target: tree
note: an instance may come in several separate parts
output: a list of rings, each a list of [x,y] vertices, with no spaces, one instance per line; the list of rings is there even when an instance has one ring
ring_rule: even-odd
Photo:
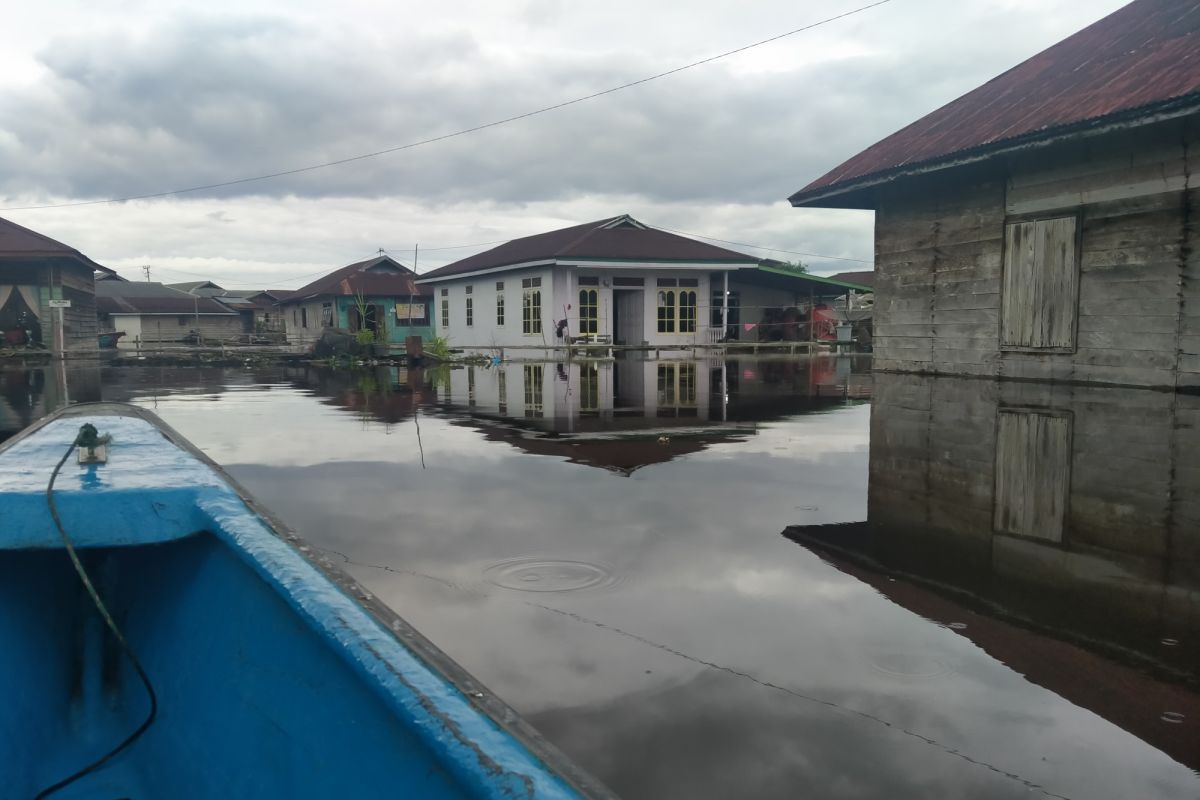
[[[789,261],[781,261],[770,265],[776,268],[799,273],[806,273],[809,271],[807,265],[802,262],[798,261],[793,262]]]

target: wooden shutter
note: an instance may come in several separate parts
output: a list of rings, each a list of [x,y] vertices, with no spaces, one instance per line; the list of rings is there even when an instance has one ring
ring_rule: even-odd
[[[1004,277],[1001,324],[1001,346],[1074,350],[1078,299],[1077,220],[1075,216],[1010,223],[1006,226]]]
[[[1061,542],[1066,513],[1070,480],[1071,438],[1072,417],[1068,414],[1054,414],[1031,411],[1001,411],[998,417],[995,474],[994,531]]]

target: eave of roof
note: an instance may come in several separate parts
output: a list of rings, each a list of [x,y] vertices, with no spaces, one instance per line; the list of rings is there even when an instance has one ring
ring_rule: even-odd
[[[813,189],[807,187],[787,198],[793,207],[825,207],[875,209],[875,204],[868,191],[899,180],[979,163],[995,158],[1043,148],[1074,139],[1084,139],[1142,127],[1194,115],[1200,114],[1200,92],[1190,95],[1048,129],[963,150],[930,160],[910,163]]]
[[[802,281],[809,281],[820,284],[834,286],[841,288],[865,292],[873,292],[872,287],[865,285],[796,271],[768,266],[759,264],[756,269],[757,271],[770,274],[784,276]]]
[[[1200,95],[1200,6],[1193,0],[1135,0],[1111,13],[861,151],[791,196],[793,206],[818,205],[871,208],[871,198],[864,191],[885,182],[976,162],[1014,151],[1145,125],[1197,112]]]

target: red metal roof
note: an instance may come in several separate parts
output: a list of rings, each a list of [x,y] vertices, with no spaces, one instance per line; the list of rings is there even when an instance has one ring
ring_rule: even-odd
[[[1116,119],[1145,117],[1171,107],[1200,102],[1200,4],[1194,0],[1137,0],[868,148],[791,196],[792,205],[820,205],[823,198],[850,190],[877,177],[904,172],[918,166],[929,167],[952,157],[1065,133],[1081,125]]]
[[[0,260],[31,258],[63,257],[73,259],[92,269],[115,275],[113,270],[98,264],[85,256],[79,251],[53,239],[0,217]]]
[[[757,263],[757,258],[674,234],[644,226],[626,215],[622,215],[518,239],[423,274],[420,279],[440,278],[527,263],[573,258],[627,260],[736,263],[742,264]]]
[[[428,294],[429,290],[418,287],[414,282],[417,273],[388,256],[383,255],[348,265],[312,282],[278,301],[282,305],[318,296],[352,296],[360,293],[369,296],[403,296]]]

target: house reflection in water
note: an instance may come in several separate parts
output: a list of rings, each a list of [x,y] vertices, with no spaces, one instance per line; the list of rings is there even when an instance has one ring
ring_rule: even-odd
[[[73,360],[69,368],[61,361],[53,365],[28,367],[18,364],[0,366],[0,442],[11,437],[45,415],[69,403],[90,402],[101,400],[101,379],[99,361],[84,358]]]
[[[445,380],[436,381],[438,404],[461,419],[461,423],[481,430],[490,440],[504,440],[526,452],[557,457],[627,475],[641,467],[697,452],[717,443],[753,436],[758,423],[829,407],[870,396],[866,363],[845,356],[840,358],[654,360],[633,358],[599,361],[507,362],[492,366],[468,366],[451,370]]]
[[[967,622],[959,632],[1030,680],[1098,714],[1192,768],[1200,768],[1200,502],[1200,450],[1194,447],[1200,418],[1200,398],[1143,390],[876,374],[872,413],[868,520],[860,524],[790,527],[785,534],[916,614],[941,622]]]

